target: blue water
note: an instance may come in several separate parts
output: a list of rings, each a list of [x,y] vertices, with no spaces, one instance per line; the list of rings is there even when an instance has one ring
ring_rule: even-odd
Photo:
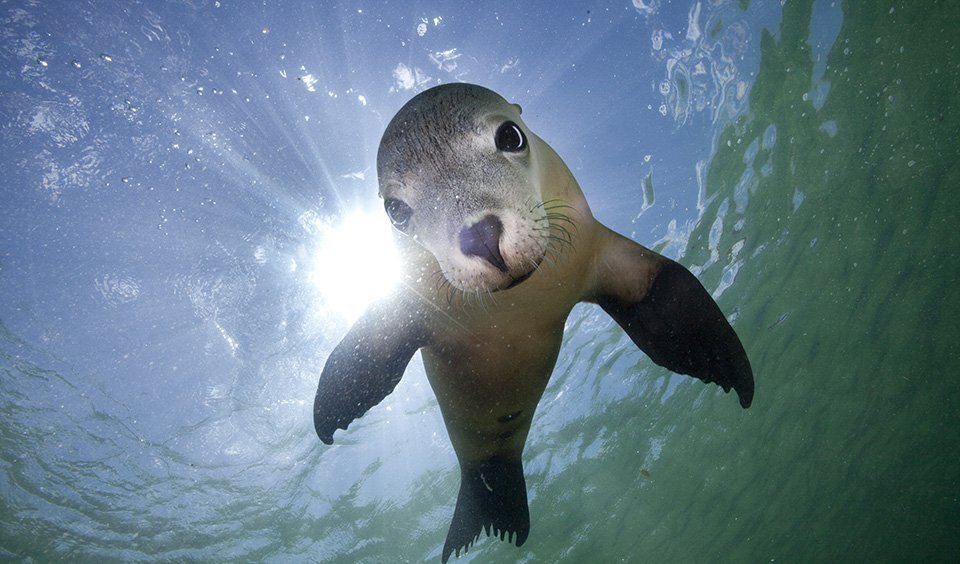
[[[460,474],[418,357],[394,393],[326,447],[313,434],[311,408],[320,368],[354,317],[355,255],[326,259],[360,211],[380,217],[374,162],[379,135],[396,110],[414,94],[439,83],[461,80],[484,84],[523,106],[525,122],[556,149],[575,173],[601,222],[691,267],[727,313],[753,361],[758,393],[749,411],[716,389],[656,367],[595,307],[579,306],[570,318],[558,365],[536,415],[525,454],[532,532],[523,548],[484,538],[461,561],[954,561],[960,554],[960,412],[957,219],[960,154],[960,9],[950,2],[628,0],[590,3],[256,3],[221,1],[158,4],[0,2],[0,559],[15,561],[158,560],[380,562],[437,560],[452,512]]]

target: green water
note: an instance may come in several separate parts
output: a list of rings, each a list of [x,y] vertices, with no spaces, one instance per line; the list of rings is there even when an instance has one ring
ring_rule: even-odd
[[[663,405],[640,411],[629,397],[597,416],[617,418],[597,457],[577,464],[546,486],[532,508],[548,538],[531,535],[532,552],[546,559],[561,537],[588,539],[565,554],[575,561],[639,561],[944,561],[960,557],[960,435],[958,431],[960,300],[954,287],[960,274],[960,238],[957,223],[960,194],[958,93],[960,89],[960,6],[950,2],[844,2],[844,24],[828,58],[823,80],[831,84],[824,104],[817,110],[810,95],[814,63],[808,38],[813,2],[786,2],[779,39],[763,35],[761,68],[751,93],[749,111],[721,133],[706,179],[706,213],[691,237],[684,264],[701,265],[710,259],[710,230],[724,209],[717,262],[699,275],[708,288],[718,287],[724,266],[741,261],[735,282],[719,299],[725,311],[737,311],[736,326],[753,360],[758,393],[753,408],[741,414],[712,388],[684,386]],[[562,504],[588,514],[609,514],[586,530],[564,530]],[[737,187],[747,171],[747,204],[742,214],[736,213]],[[670,446],[651,463],[651,440],[659,436]],[[530,440],[532,457],[545,441]],[[584,484],[589,494],[569,490],[572,484]],[[756,157],[744,158],[755,141]]]
[[[715,559],[734,561],[924,561],[957,559],[960,536],[958,399],[960,395],[958,347],[960,300],[954,288],[960,271],[957,213],[960,194],[958,93],[960,89],[960,6],[951,2],[844,2],[844,24],[827,61],[828,96],[819,111],[807,96],[815,66],[807,39],[813,2],[786,2],[779,40],[763,36],[761,69],[751,93],[749,112],[722,132],[706,179],[708,210],[693,234],[684,263],[704,264],[709,257],[709,231],[722,206],[728,206],[717,248],[720,256],[743,260],[735,283],[719,300],[726,311],[739,310],[736,326],[751,355],[757,377],[757,399],[749,413],[735,413],[712,397],[698,406],[692,426],[679,411],[668,420],[624,417],[623,430],[636,428],[637,441],[650,432],[667,434],[672,446],[649,470],[651,477],[611,476],[602,483],[623,483],[633,499],[611,497],[599,506],[616,508],[618,518],[648,525],[623,531],[608,530],[610,554],[680,561]],[[750,166],[749,202],[742,216],[734,212],[735,186]],[[717,287],[723,270],[718,264],[700,274],[707,288]],[[684,389],[671,401],[686,405],[695,394],[715,395],[712,390]],[[752,164],[745,164],[745,149],[757,139],[761,144]],[[763,135],[773,124],[777,138],[769,150],[763,148]],[[630,459],[629,446],[619,446],[616,456]]]
[[[751,111],[723,133],[706,182],[716,208],[729,197],[744,168],[742,147],[775,123],[778,137],[773,150],[758,153],[742,233],[734,233],[735,214],[727,214],[719,250],[722,256],[740,239],[746,263],[724,304],[741,310],[737,326],[751,351],[759,383],[756,410],[736,422],[736,461],[749,471],[725,474],[689,508],[696,514],[710,514],[710,504],[723,504],[740,518],[715,537],[714,553],[705,541],[700,554],[749,559],[947,560],[960,556],[960,503],[958,499],[958,338],[960,301],[953,289],[960,271],[957,224],[960,63],[957,36],[960,8],[952,2],[849,2],[843,4],[844,26],[828,58],[825,79],[832,87],[820,111],[801,98],[809,90],[813,63],[806,42],[811,2],[786,4],[780,42],[764,37],[761,72],[750,96]],[[704,259],[708,225],[700,224],[687,255],[693,264]],[[702,276],[708,286],[720,276],[715,267]],[[690,553],[679,547],[663,551],[678,558]],[[760,174],[762,160],[772,164],[768,177]],[[800,190],[805,198],[794,211],[794,193]],[[834,137],[823,123],[836,122]]]

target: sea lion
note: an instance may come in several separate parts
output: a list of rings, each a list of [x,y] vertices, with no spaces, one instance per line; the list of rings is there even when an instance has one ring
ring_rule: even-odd
[[[710,295],[686,268],[616,233],[596,221],[575,178],[559,156],[521,121],[521,109],[489,89],[470,84],[447,84],[424,91],[408,102],[386,126],[376,160],[381,195],[405,263],[402,283],[392,295],[372,305],[334,349],[321,372],[314,407],[315,428],[322,442],[332,444],[334,430],[345,428],[394,390],[413,354],[419,349],[461,469],[461,486],[442,554],[442,562],[470,547],[483,530],[522,545],[529,533],[529,516],[521,457],[534,413],[554,367],[568,314],[577,302],[597,303],[656,364],[736,391],[742,408],[750,406],[754,391],[752,370],[741,342]]]

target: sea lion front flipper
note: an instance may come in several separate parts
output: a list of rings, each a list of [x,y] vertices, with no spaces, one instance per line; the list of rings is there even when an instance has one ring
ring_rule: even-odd
[[[598,267],[598,285],[595,300],[627,333],[638,347],[656,363],[678,373],[690,375],[704,381],[717,383],[728,393],[732,387],[737,393],[742,407],[749,408],[755,391],[751,366],[740,340],[711,296],[692,273],[681,265],[612,232],[608,232],[611,237],[601,250],[603,255]]]
[[[454,514],[442,552],[442,563],[446,563],[453,552],[459,557],[461,550],[465,552],[479,537],[482,530],[509,542],[515,541],[517,546],[522,546],[529,533],[529,514],[524,476],[521,460],[512,461],[496,456],[481,463],[461,463],[461,484]]]
[[[349,424],[381,401],[394,390],[414,353],[425,344],[424,333],[418,322],[419,317],[408,313],[404,307],[395,300],[385,300],[370,307],[354,325],[329,356],[320,377],[314,405],[314,421],[317,434],[323,443],[332,444],[335,429],[346,429]]]

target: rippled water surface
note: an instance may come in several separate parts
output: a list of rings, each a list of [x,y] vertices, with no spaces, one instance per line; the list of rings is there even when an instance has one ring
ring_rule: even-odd
[[[0,2],[0,559],[15,561],[149,560],[382,562],[438,560],[460,481],[456,462],[418,357],[394,393],[326,447],[314,435],[310,408],[320,368],[379,278],[380,242],[339,254],[342,242],[381,227],[374,160],[379,136],[392,114],[415,93],[445,81],[483,83],[523,106],[525,122],[555,148],[575,173],[601,222],[691,267],[727,313],[753,361],[758,393],[749,411],[717,389],[655,367],[598,308],[578,305],[570,319],[560,360],[534,420],[525,455],[532,523],[523,548],[484,538],[460,561],[954,561],[960,553],[960,406],[958,189],[960,185],[960,9],[953,2],[727,1],[552,3],[259,3],[222,1],[154,4]]]

